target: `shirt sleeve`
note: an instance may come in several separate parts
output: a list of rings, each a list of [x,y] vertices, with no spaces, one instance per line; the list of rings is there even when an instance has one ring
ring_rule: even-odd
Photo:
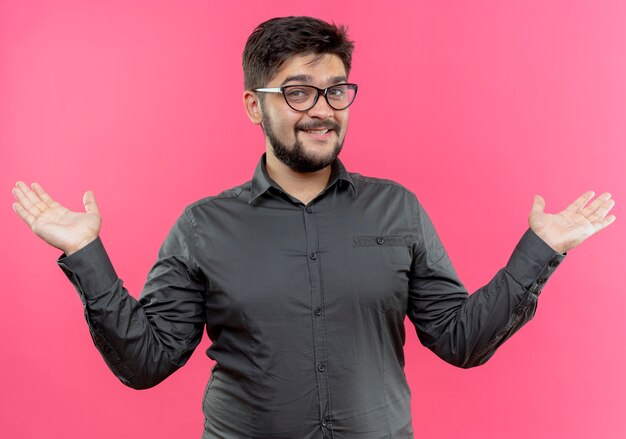
[[[557,253],[531,230],[527,230],[517,245],[505,267],[499,270],[490,282],[470,295],[460,281],[432,224],[419,202],[417,206],[418,235],[413,248],[413,261],[411,270],[408,308],[407,315],[414,325],[421,342],[444,360],[456,366],[467,368],[483,364],[493,355],[497,348],[534,316],[539,294],[550,276],[565,256]]]
[[[159,252],[157,261],[150,271],[139,301],[130,295],[117,275],[99,238],[74,254],[60,257],[58,264],[78,291],[84,306],[85,317],[93,340],[108,366],[123,383],[133,388],[142,389],[156,385],[180,367],[184,365],[201,339],[204,326],[204,300],[205,282],[194,262],[193,231],[186,211],[178,220],[168,235]]]

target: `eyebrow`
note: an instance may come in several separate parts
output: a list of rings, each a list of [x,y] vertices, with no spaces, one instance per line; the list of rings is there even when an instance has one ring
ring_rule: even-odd
[[[311,84],[313,82],[313,78],[310,75],[302,74],[295,75],[289,76],[280,84],[283,86],[290,82],[299,82],[307,84]],[[347,77],[343,76],[337,76],[330,78],[330,83],[335,84],[341,83],[347,81]]]

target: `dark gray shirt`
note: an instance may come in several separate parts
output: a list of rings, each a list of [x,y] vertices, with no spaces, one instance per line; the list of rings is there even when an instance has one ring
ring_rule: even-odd
[[[446,361],[462,368],[483,364],[503,342],[533,316],[541,288],[564,256],[557,254],[530,230],[525,233],[505,267],[486,285],[470,296],[459,280],[429,218],[413,194],[394,182],[348,173],[338,160],[325,190],[306,206],[282,191],[267,175],[263,156],[250,182],[188,206],[165,240],[138,302],[128,294],[115,272],[99,239],[71,256],[60,258],[59,264],[80,293],[93,340],[113,372],[125,384],[135,388],[152,387],[182,366],[200,341],[204,327],[213,343],[206,354],[217,362],[204,396],[205,438],[412,438],[410,393],[404,373],[405,315],[413,322],[421,342]]]

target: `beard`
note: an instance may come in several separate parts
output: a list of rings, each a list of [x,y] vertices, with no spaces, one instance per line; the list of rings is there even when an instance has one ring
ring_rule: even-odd
[[[293,145],[289,146],[280,140],[275,134],[273,130],[271,121],[267,115],[265,115],[261,124],[263,130],[272,147],[275,156],[283,163],[294,171],[304,173],[316,172],[332,164],[337,158],[343,146],[343,139],[339,137],[340,127],[337,123],[329,121],[324,122],[320,121],[296,125],[294,128],[294,136],[295,140]],[[336,133],[338,139],[332,151],[325,156],[317,157],[307,153],[304,147],[297,137],[298,131],[303,130],[317,130],[320,129],[328,129]]]

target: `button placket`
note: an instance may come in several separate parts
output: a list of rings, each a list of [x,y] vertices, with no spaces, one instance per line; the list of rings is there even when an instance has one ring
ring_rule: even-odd
[[[330,408],[330,386],[328,374],[328,367],[326,331],[326,323],[324,318],[319,318],[324,313],[324,300],[323,287],[321,282],[322,276],[321,254],[319,252],[319,231],[315,214],[310,207],[304,207],[303,213],[306,241],[306,251],[305,255],[310,278],[311,312],[314,317],[312,321],[313,351],[313,367],[316,375],[319,409],[319,418],[320,422],[327,418]]]

